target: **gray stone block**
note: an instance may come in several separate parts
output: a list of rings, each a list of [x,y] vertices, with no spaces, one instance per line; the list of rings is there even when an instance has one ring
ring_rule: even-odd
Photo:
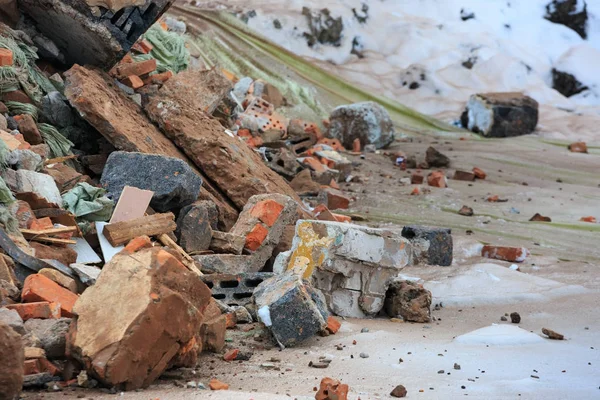
[[[363,102],[353,104],[340,106],[334,109],[330,116],[330,126],[328,132],[329,137],[340,140],[343,145],[346,149],[352,149],[352,144],[355,139],[359,139],[363,148],[365,145],[372,144],[379,148],[385,147],[393,142],[395,133],[393,123],[387,111],[380,105],[374,102]]]
[[[72,319],[68,318],[61,318],[59,319],[31,319],[25,322],[25,329],[39,338],[48,358],[65,358],[66,338],[70,325]]]
[[[117,151],[110,154],[106,164],[101,179],[101,184],[117,202],[124,187],[131,186],[146,190],[150,190],[155,193],[150,204],[156,211],[163,212],[186,206],[197,200],[203,180],[195,173],[188,164],[177,158],[159,155]]]
[[[285,346],[293,346],[315,335],[326,327],[326,317],[313,299],[314,294],[308,284],[298,276],[292,273],[285,274],[276,276],[261,283],[254,293],[254,297],[259,318],[271,331],[276,340]]]
[[[402,231],[402,236],[410,240],[413,250],[414,264],[421,263],[425,263],[430,265],[449,266],[452,264],[453,254],[453,242],[450,228],[441,228],[412,225],[410,226],[405,226]]]

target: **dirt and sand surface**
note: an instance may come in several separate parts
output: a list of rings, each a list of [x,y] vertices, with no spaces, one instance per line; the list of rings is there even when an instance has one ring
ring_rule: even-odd
[[[421,159],[430,144],[451,158],[451,169],[483,168],[488,178],[471,183],[449,180],[447,189],[432,188],[429,194],[410,196],[413,185],[401,185],[400,179],[409,175],[395,166],[387,155],[369,153],[365,159],[355,156],[353,161],[360,162],[352,173],[362,181],[341,187],[356,198],[348,212],[368,218],[365,224],[395,228],[412,223],[451,227],[455,243],[454,264],[450,267],[408,267],[401,272],[403,276],[422,280],[433,293],[434,303],[443,305],[432,310],[435,320],[427,324],[396,323],[384,317],[371,320],[345,320],[338,335],[314,338],[297,347],[280,351],[254,339],[259,328],[244,333],[242,325],[228,332],[229,348],[256,349],[248,362],[226,362],[218,355],[205,354],[195,371],[188,371],[174,380],[163,380],[142,391],[117,394],[120,398],[136,400],[153,399],[311,399],[322,377],[328,376],[340,379],[351,387],[349,399],[388,399],[390,391],[399,383],[407,387],[408,398],[445,399],[464,397],[483,399],[591,399],[600,397],[600,320],[596,306],[600,301],[600,225],[578,222],[583,215],[600,216],[600,151],[592,148],[590,154],[572,154],[562,145],[546,143],[534,136],[502,140],[438,140],[422,137],[395,143],[388,151],[402,151]],[[477,252],[483,243],[527,247],[532,254],[514,271],[510,263],[480,258]],[[91,398],[110,399],[114,394],[79,389],[60,393],[24,393],[27,399]],[[212,377],[230,384],[230,391],[216,392],[175,386],[192,381],[207,384]],[[543,338],[541,328],[549,328],[566,336],[565,342]],[[307,365],[323,356],[333,360],[327,369],[315,369]],[[521,317],[519,325],[501,321],[501,316],[517,311]],[[473,217],[461,216],[455,213],[465,203],[476,211]],[[528,222],[535,212],[553,218],[551,223]],[[459,342],[455,338],[485,327],[491,327],[489,332],[463,338]],[[494,193],[508,202],[490,204],[484,200]],[[462,367],[454,370],[454,362]]]

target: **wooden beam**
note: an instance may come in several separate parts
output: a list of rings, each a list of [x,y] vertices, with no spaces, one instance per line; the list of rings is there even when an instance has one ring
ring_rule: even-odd
[[[40,230],[24,229],[19,229],[23,235],[51,235],[67,233],[76,232],[79,230],[76,226],[67,226],[69,227],[53,228]]]
[[[28,240],[39,242],[49,243],[56,244],[74,244],[78,243],[74,240],[64,239],[55,238],[46,236],[36,236]]]
[[[44,163],[44,165],[49,165],[58,163],[62,163],[72,159],[76,159],[77,157],[77,155],[69,155],[67,156],[59,157],[46,160]]]
[[[145,235],[150,236],[155,236],[168,233],[174,231],[177,226],[174,220],[174,215],[171,213],[149,215],[139,218],[106,225],[103,231],[104,235],[112,246],[118,246],[124,244],[137,237]]]

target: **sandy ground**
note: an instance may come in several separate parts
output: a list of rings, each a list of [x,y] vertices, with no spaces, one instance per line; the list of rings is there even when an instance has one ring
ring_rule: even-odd
[[[400,383],[408,388],[408,398],[443,399],[464,397],[482,399],[587,399],[600,398],[600,320],[597,305],[600,300],[600,225],[577,222],[582,215],[600,216],[600,152],[593,149],[591,154],[571,154],[561,145],[544,143],[534,136],[500,141],[435,141],[424,139],[395,143],[390,150],[423,155],[430,143],[451,157],[454,168],[469,169],[476,165],[488,172],[488,179],[471,184],[450,180],[448,189],[432,189],[429,195],[410,196],[413,185],[402,186],[398,180],[408,174],[397,169],[384,154],[369,154],[353,172],[363,181],[345,186],[355,198],[350,211],[370,218],[367,224],[399,227],[409,222],[452,227],[455,243],[455,264],[450,267],[410,267],[401,271],[404,276],[422,279],[433,292],[434,303],[442,302],[443,307],[433,311],[434,321],[428,324],[395,323],[386,318],[344,321],[340,332],[336,336],[314,338],[298,347],[281,351],[253,338],[260,328],[245,332],[240,328],[228,332],[229,346],[254,351],[250,361],[226,363],[217,355],[205,355],[195,371],[187,371],[173,380],[164,380],[143,391],[119,394],[121,398],[134,400],[157,399],[314,399],[314,389],[325,375],[337,378],[351,386],[350,400],[388,399],[390,391]],[[515,271],[509,269],[510,263],[485,260],[473,253],[481,243],[526,246],[533,254]],[[493,324],[513,325],[499,320],[504,314],[517,311],[522,316],[517,334],[495,332],[482,343],[467,337],[467,343],[457,343],[456,337]],[[25,393],[26,398],[114,398],[112,394],[78,389],[59,393]],[[178,387],[191,380],[206,384],[213,376],[228,383],[231,391],[218,392]],[[543,326],[565,334],[567,341],[552,341],[541,337]],[[309,361],[317,361],[321,355],[334,359],[327,370],[308,368]],[[465,218],[455,213],[464,204],[472,205],[477,216]],[[534,223],[527,220],[536,212],[552,217],[553,223]],[[488,203],[484,200],[491,193],[509,200],[505,203]],[[535,343],[528,343],[527,332],[533,332]],[[519,210],[520,214],[510,213],[511,207]],[[265,369],[265,362],[277,369]],[[453,369],[454,363],[460,364],[461,370]]]

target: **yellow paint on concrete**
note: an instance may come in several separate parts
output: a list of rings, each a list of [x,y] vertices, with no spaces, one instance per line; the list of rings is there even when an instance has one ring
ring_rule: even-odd
[[[334,238],[324,237],[321,239],[313,229],[311,221],[302,221],[297,227],[297,236],[300,240],[296,249],[292,254],[287,269],[290,270],[297,266],[302,265],[305,269],[302,278],[306,279],[311,276],[315,268],[320,265],[325,261],[326,252],[334,241]],[[298,257],[303,257],[297,262]]]

